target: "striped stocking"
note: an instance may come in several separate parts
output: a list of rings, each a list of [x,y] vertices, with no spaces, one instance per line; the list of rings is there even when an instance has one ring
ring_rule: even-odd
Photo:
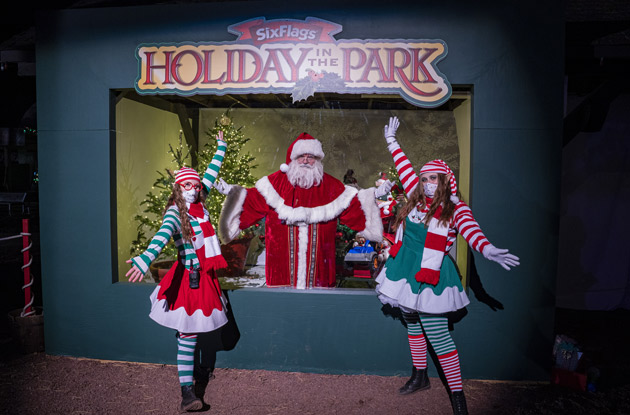
[[[197,340],[197,334],[190,334],[178,333],[177,339],[178,341],[178,346],[177,363],[180,386],[193,385],[194,352]]]
[[[451,392],[462,391],[462,383],[459,359],[456,347],[448,330],[448,322],[446,317],[442,316],[430,316],[422,315],[420,318],[424,331],[437,356],[445,376]]]
[[[425,337],[422,331],[422,326],[420,323],[419,317],[417,313],[403,313],[403,316],[407,325],[409,343],[412,359],[413,366],[417,369],[426,369],[427,365],[427,346]]]
[[[438,359],[443,370],[448,384],[451,392],[463,391],[460,367],[458,354],[457,349],[445,355],[439,355]]]

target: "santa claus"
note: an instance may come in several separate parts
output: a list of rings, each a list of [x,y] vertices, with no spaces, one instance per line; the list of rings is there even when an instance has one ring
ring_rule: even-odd
[[[348,186],[323,171],[322,161],[324,157],[321,142],[306,133],[301,133],[288,148],[285,162],[275,173],[262,177],[253,188],[246,189],[237,185],[230,185],[220,179],[214,186],[222,193],[227,194],[219,222],[219,234],[224,244],[231,241],[244,229],[264,218],[266,252],[265,271],[267,287],[289,286],[301,289],[316,287],[334,287],[336,282],[335,243],[337,220],[373,241],[381,241],[383,236],[382,221],[376,199],[390,191],[392,182],[377,187],[359,190],[354,187]]]

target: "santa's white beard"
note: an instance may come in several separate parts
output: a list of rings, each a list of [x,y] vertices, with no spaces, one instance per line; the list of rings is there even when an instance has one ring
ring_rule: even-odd
[[[320,184],[323,178],[323,166],[322,161],[316,160],[313,165],[298,163],[295,159],[289,164],[289,168],[286,174],[289,181],[293,186],[295,186],[307,189],[315,185],[316,186]]]

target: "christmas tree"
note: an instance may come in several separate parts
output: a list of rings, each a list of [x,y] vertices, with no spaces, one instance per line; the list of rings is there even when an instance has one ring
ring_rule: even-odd
[[[198,155],[200,173],[201,177],[205,171],[215,152],[217,147],[215,136],[221,131],[228,146],[227,150],[219,175],[223,179],[228,183],[233,184],[238,184],[244,187],[252,187],[255,183],[257,179],[251,174],[251,170],[258,166],[253,164],[255,157],[248,152],[242,153],[243,146],[251,139],[245,137],[242,131],[243,126],[236,128],[233,122],[229,117],[229,110],[216,120],[213,128],[209,129],[206,133],[210,139],[204,148]],[[217,224],[221,208],[226,196],[214,191],[209,194],[205,205],[209,212],[212,223]]]
[[[243,147],[250,139],[245,137],[242,131],[242,127],[235,127],[228,111],[215,121],[214,127],[207,130],[208,141],[197,155],[198,163],[196,170],[202,177],[216,150],[217,143],[215,138],[219,131],[223,131],[223,136],[228,145],[226,153],[219,175],[228,183],[250,187],[255,184],[256,178],[251,174],[251,170],[257,166],[253,164],[255,158],[248,152],[243,154]],[[162,223],[162,216],[174,182],[174,172],[165,168],[165,172],[157,171],[158,176],[153,185],[153,190],[147,193],[145,200],[140,204],[145,206],[143,211],[144,215],[137,215],[133,218],[138,224],[138,231],[137,238],[131,243],[130,254],[135,257],[146,250],[152,237],[158,230]],[[169,152],[176,170],[190,163],[190,148],[184,141],[180,131],[178,147],[174,148],[169,144]],[[221,209],[225,196],[215,190],[210,192],[205,202],[205,206],[209,213],[211,222],[217,225]],[[172,239],[164,248],[157,259],[176,258],[177,252]],[[260,226],[243,231],[247,233],[258,234]]]

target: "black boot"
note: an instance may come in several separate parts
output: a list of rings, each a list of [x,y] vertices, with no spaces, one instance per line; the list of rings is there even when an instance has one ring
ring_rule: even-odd
[[[205,391],[207,387],[208,383],[208,381],[196,381],[194,385],[194,395],[198,398],[203,402],[203,400],[205,395]]]
[[[454,415],[468,415],[466,400],[463,391],[452,392],[450,398]]]
[[[411,378],[398,390],[401,395],[406,395],[417,391],[429,389],[430,388],[430,384],[428,376],[427,369],[418,369],[413,366]]]
[[[203,402],[203,398],[206,393],[206,389],[208,386],[208,382],[215,378],[211,371],[205,371],[202,375],[195,378],[195,396]]]
[[[195,396],[192,385],[181,386],[182,402],[180,408],[182,412],[201,409],[203,405],[201,400]]]

